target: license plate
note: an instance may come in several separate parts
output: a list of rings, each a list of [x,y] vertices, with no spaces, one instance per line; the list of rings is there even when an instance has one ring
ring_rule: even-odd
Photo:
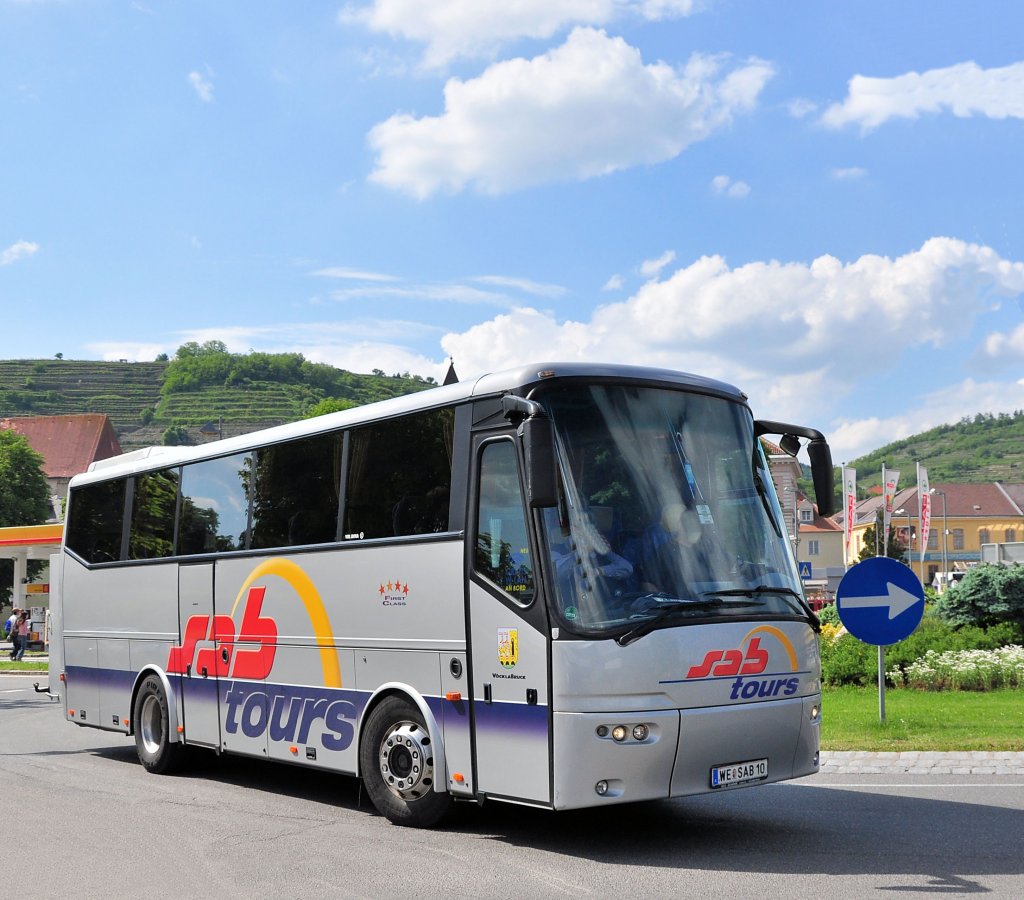
[[[747,761],[713,767],[710,772],[710,784],[712,788],[741,784],[763,780],[768,777],[768,758]]]

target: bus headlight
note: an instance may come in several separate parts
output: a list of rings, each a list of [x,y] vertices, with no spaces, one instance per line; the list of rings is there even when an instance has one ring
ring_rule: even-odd
[[[611,732],[612,738],[617,742],[621,742],[625,740],[629,732],[626,726],[618,725],[613,728]]]
[[[608,793],[609,787],[609,783],[605,780],[599,780],[595,785],[595,792],[600,796],[604,796]]]
[[[639,742],[645,741],[649,735],[649,729],[647,725],[643,724],[638,724],[632,728],[632,735],[633,739]]]
[[[813,705],[810,711],[810,719],[813,723],[819,720],[820,714],[820,709],[817,705]]]

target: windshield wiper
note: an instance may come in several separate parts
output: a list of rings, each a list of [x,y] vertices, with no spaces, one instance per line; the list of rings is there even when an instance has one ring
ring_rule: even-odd
[[[651,618],[647,619],[629,631],[618,637],[615,641],[621,646],[626,646],[650,633],[669,617],[682,612],[703,611],[717,609],[727,606],[740,606],[747,607],[764,605],[763,601],[755,600],[729,600],[718,597],[705,595],[705,599],[683,600],[670,601],[661,603]]]
[[[802,594],[792,588],[780,586],[759,585],[751,588],[740,588],[717,590],[705,592],[703,596],[720,597],[740,596],[753,597],[759,594],[770,593],[782,594],[792,596],[802,600]]]
[[[758,585],[752,588],[744,588],[726,589],[706,592],[705,596],[729,597],[733,596],[742,597],[753,597],[759,594],[765,594],[769,593],[780,594],[796,598],[800,606],[806,613],[815,631],[820,633],[820,621],[817,616],[807,605],[803,595],[799,592],[791,588],[779,586]]]

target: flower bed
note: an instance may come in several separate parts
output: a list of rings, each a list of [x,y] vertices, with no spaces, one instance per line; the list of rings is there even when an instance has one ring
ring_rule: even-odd
[[[905,670],[896,668],[886,673],[887,681],[898,687],[902,686],[931,690],[956,690],[983,691],[1001,687],[1024,688],[1024,647],[1011,645],[992,650],[929,651],[921,658],[907,666]]]

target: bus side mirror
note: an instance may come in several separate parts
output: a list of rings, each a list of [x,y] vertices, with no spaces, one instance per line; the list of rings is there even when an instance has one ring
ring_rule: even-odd
[[[755,437],[771,434],[783,436],[779,446],[788,454],[795,457],[799,450],[799,436],[809,440],[806,448],[811,465],[815,496],[819,515],[827,517],[835,513],[834,482],[834,472],[829,445],[821,432],[807,427],[766,420],[756,420],[754,424],[755,428]]]
[[[819,514],[824,517],[830,516],[835,512],[834,495],[834,470],[829,445],[823,440],[810,440],[806,448],[812,469],[812,477]]]
[[[557,480],[555,459],[553,423],[545,414],[528,416],[519,426],[519,434],[523,442],[526,469],[525,474],[528,503],[531,508],[557,507],[558,501]]]

